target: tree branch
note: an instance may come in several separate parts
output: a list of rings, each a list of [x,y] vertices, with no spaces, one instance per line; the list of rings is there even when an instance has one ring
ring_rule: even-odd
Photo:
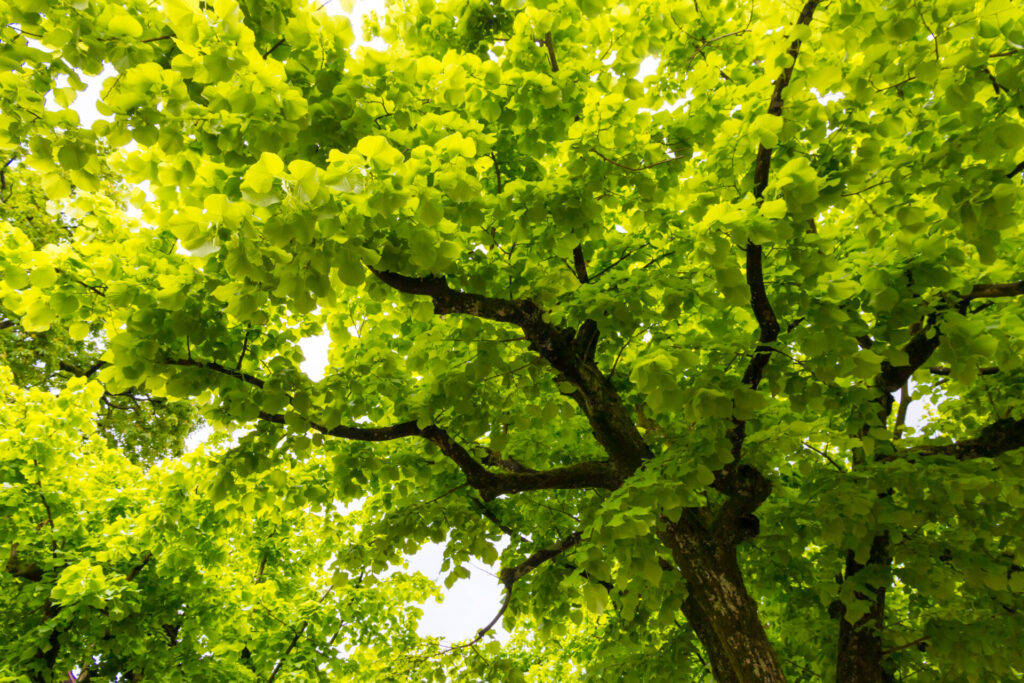
[[[676,156],[649,164],[645,164],[641,166],[635,167],[624,164],[609,157],[603,154],[596,149],[591,148],[591,152],[606,162],[623,169],[632,172],[641,172],[659,166],[677,161],[684,161],[689,160],[683,156]]]
[[[542,471],[512,472],[495,473],[487,469],[472,457],[467,450],[453,439],[445,430],[433,425],[420,428],[414,420],[387,427],[363,428],[340,426],[330,429],[311,421],[311,428],[329,436],[361,441],[378,442],[413,436],[418,436],[435,444],[465,475],[470,486],[477,490],[486,501],[501,495],[541,489],[617,488],[622,482],[615,469],[609,461],[588,461]],[[259,419],[280,424],[286,424],[283,416],[260,412]]]
[[[126,575],[126,580],[130,582],[135,580],[139,573],[142,571],[152,558],[152,552],[147,550],[142,556],[142,557],[138,564],[132,567]]]
[[[1007,417],[996,421],[983,428],[977,437],[945,445],[922,445],[907,449],[906,453],[928,455],[950,455],[960,460],[969,460],[983,458],[993,458],[1009,451],[1024,448],[1024,418],[1015,420]]]
[[[384,427],[357,427],[341,425],[330,428],[304,417],[312,429],[329,436],[364,442],[380,442],[416,436],[434,443],[466,475],[468,483],[480,492],[486,501],[500,495],[540,489],[617,488],[622,481],[610,461],[589,461],[543,471],[509,472],[494,473],[489,470],[476,460],[444,430],[434,425],[420,427],[416,421],[407,421]],[[204,368],[261,388],[266,384],[263,379],[228,368],[216,362],[176,359],[163,361],[170,365]],[[260,411],[258,419],[277,424],[287,424],[286,416]]]
[[[102,297],[105,297],[106,287],[102,286],[89,285],[80,279],[59,268],[55,271],[60,274],[65,275],[72,281],[86,289]]]
[[[285,43],[285,38],[281,37],[278,41],[265,52],[263,53],[262,57],[265,59],[269,57],[276,49]]]
[[[580,532],[573,532],[572,534],[552,545],[537,551],[531,555],[525,560],[516,566],[502,569],[499,574],[499,578],[509,591],[517,581],[540,566],[545,562],[556,557],[565,551],[577,545],[583,540]]]
[[[4,566],[4,570],[9,574],[13,576],[33,583],[41,580],[45,572],[40,565],[19,559],[17,550],[18,542],[12,543],[10,554]]]
[[[933,366],[929,368],[929,373],[940,376],[950,376],[952,371],[951,368],[940,366]],[[999,368],[994,366],[978,368],[977,373],[982,376],[995,374],[999,372]]]
[[[952,308],[966,314],[968,305],[973,300],[987,298],[1011,297],[1024,294],[1024,281],[1008,283],[984,284],[974,285],[968,294],[961,296],[946,296],[947,302],[939,307],[937,311],[929,316],[928,324],[923,326],[901,350],[909,357],[909,364],[895,367],[887,361],[882,362],[881,371],[875,382],[878,387],[887,393],[892,393],[901,387],[913,373],[924,364],[939,345],[941,334],[937,313]]]
[[[452,289],[444,278],[434,276],[412,277],[369,268],[382,282],[401,292],[432,297],[435,315],[463,314],[516,325],[522,330],[532,349],[541,355],[568,382],[579,390],[570,395],[580,406],[590,423],[595,436],[623,477],[627,476],[653,455],[628,413],[618,393],[592,360],[580,356],[580,350],[574,343],[574,334],[545,320],[544,312],[530,300],[505,300]]]
[[[963,297],[962,302],[966,303],[977,299],[988,298],[1011,297],[1024,294],[1024,280],[1015,282],[995,284],[980,284],[974,285],[969,293]]]
[[[188,359],[166,359],[162,361],[166,364],[178,366],[204,368],[222,374],[233,377],[261,389],[264,387],[264,380],[236,369],[232,369],[218,363],[210,361],[198,361],[190,358]]]
[[[527,538],[502,522],[495,513],[486,506],[486,503],[470,495],[469,499],[479,511],[481,515],[490,521],[501,531],[510,538],[517,538],[524,543],[528,542]]]
[[[901,388],[900,400],[897,412],[893,433],[893,440],[897,440],[901,438],[903,429],[905,425],[908,410],[911,398],[908,384],[904,384]]]
[[[589,281],[586,262],[581,245],[577,245],[573,250],[574,270],[578,280],[582,284],[587,284]]]
[[[101,369],[107,365],[107,363],[103,361],[97,361],[87,369],[83,370],[75,367],[64,361],[60,361],[59,364],[60,369],[77,377],[89,378]]]
[[[552,72],[558,72],[559,70],[555,52],[552,34],[549,30],[545,35],[544,42],[547,48],[548,55],[551,66]]]
[[[715,488],[730,495],[730,499],[721,510],[714,526],[726,531],[728,537],[737,543],[756,534],[756,529],[740,528],[750,524],[754,511],[770,492],[770,483],[758,472],[752,468],[738,466],[746,436],[746,422],[741,420],[735,420],[728,434],[733,458],[732,463],[716,473]],[[771,356],[771,345],[779,339],[780,324],[766,292],[763,267],[763,247],[748,240],[745,250],[745,275],[750,293],[750,305],[759,327],[758,343],[742,377],[742,382],[755,391],[759,385]],[[789,83],[801,46],[801,39],[792,40],[788,50],[790,63],[776,79],[768,108],[768,115],[781,116],[784,102],[783,91]],[[764,192],[767,187],[771,168],[772,150],[759,143],[753,171],[753,193],[759,205],[762,201]],[[807,0],[795,25],[808,25],[820,0]]]
[[[763,270],[763,246],[748,241],[746,248],[746,278],[750,292],[751,307],[760,328],[758,347],[744,373],[743,381],[753,389],[757,388],[770,357],[769,345],[778,339],[780,325],[766,292]],[[787,52],[790,58],[789,66],[784,69],[775,81],[767,113],[776,116],[781,116],[784,103],[783,92],[790,81],[801,46],[801,39],[792,40]],[[759,143],[754,169],[754,182],[753,193],[759,204],[763,199],[763,194],[768,185],[771,166],[772,150]],[[809,25],[820,0],[808,0],[797,19],[796,26]]]
[[[435,426],[423,428],[420,435],[434,444],[463,471],[469,484],[479,492],[486,502],[502,494],[544,489],[617,488],[621,482],[609,461],[588,461],[542,471],[512,472],[493,473],[478,462],[459,444],[443,430]]]
[[[301,637],[304,633],[308,626],[309,622],[307,620],[302,622],[299,628],[294,634],[285,651],[277,661],[271,673],[267,679],[267,683],[273,683],[284,664],[287,658],[295,647]],[[332,588],[328,588],[317,602],[321,604],[332,591]]]

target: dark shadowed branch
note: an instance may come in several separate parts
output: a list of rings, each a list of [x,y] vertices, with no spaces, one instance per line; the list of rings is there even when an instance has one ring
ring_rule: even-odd
[[[1013,450],[1024,448],[1024,419],[1014,419],[1006,418],[995,421],[983,428],[977,437],[942,445],[921,445],[907,449],[906,453],[924,455],[949,455],[961,460],[967,460],[983,458],[993,458]]]
[[[453,289],[444,278],[433,276],[415,277],[369,268],[382,282],[401,292],[431,297],[436,315],[463,314],[511,324],[520,328],[534,350],[559,373],[561,378],[578,389],[569,396],[575,400],[589,420],[595,437],[623,477],[628,476],[654,455],[631,419],[619,394],[583,348],[574,343],[577,334],[546,321],[543,310],[529,299],[514,300],[500,299]]]

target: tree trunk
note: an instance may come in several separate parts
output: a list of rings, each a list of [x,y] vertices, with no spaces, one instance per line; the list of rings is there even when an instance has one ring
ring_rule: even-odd
[[[871,604],[870,610],[853,624],[845,618],[846,608],[841,605],[837,660],[837,683],[886,683],[893,680],[882,667],[883,652],[882,631],[885,610],[886,584],[874,587],[868,594],[856,592],[858,598],[869,600]],[[845,574],[847,580],[868,569],[877,570],[882,569],[888,573],[891,562],[886,534],[874,537],[867,566],[856,562],[852,552],[847,554]]]
[[[729,662],[728,654],[712,628],[708,620],[704,618],[702,611],[692,596],[688,596],[681,607],[688,622],[693,629],[709,657],[714,678],[717,683],[738,683],[739,679],[730,667],[723,668],[724,664]]]
[[[757,605],[746,590],[738,564],[735,545],[730,542],[717,543],[703,529],[683,521],[668,525],[659,535],[670,551],[687,584],[688,596],[683,606],[684,613],[709,655],[715,679],[721,683],[783,683],[785,679],[781,666],[758,616]]]

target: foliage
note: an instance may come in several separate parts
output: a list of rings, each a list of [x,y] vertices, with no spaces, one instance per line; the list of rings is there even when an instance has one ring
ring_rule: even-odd
[[[360,671],[359,656],[343,659],[339,648],[408,648],[415,612],[402,603],[430,594],[422,582],[397,574],[379,582],[337,550],[351,540],[356,519],[307,503],[301,506],[281,491],[285,481],[315,481],[322,468],[309,464],[280,468],[242,483],[248,492],[237,501],[217,500],[205,493],[217,480],[217,450],[200,452],[144,470],[97,438],[92,418],[104,389],[97,383],[73,378],[59,395],[40,390],[5,389],[0,406],[3,416],[0,504],[2,544],[11,550],[0,576],[0,671],[13,680],[48,680],[52,673],[76,670],[81,681],[121,675],[144,680],[267,680],[268,674],[342,677]]]
[[[427,541],[446,542],[446,584],[465,577],[470,558],[501,562],[511,643],[443,652],[432,642],[407,645],[415,657],[380,660],[378,675],[417,679],[551,680],[715,677],[721,681],[1017,680],[1024,676],[1021,519],[1024,483],[1022,172],[1024,168],[1024,10],[1009,0],[942,0],[868,5],[852,0],[747,3],[674,1],[396,2],[376,31],[388,50],[354,49],[349,21],[302,2],[2,0],[2,146],[38,177],[52,215],[77,222],[70,237],[40,246],[17,214],[2,223],[3,304],[27,334],[85,325],[103,351],[97,378],[110,395],[137,388],[159,399],[192,402],[211,426],[247,430],[236,446],[198,460],[219,468],[208,494],[242,519],[268,498],[250,491],[250,477],[273,482],[298,537],[320,540],[303,510],[363,500],[346,548],[376,575]],[[70,107],[85,81],[106,67],[97,122],[85,127]],[[301,372],[301,339],[330,337],[329,367],[319,382]],[[112,181],[131,188],[134,213],[105,190]],[[910,404],[927,409],[908,424]],[[246,583],[230,572],[223,586]]]
[[[80,321],[67,324],[50,324],[46,330],[27,331],[20,325],[17,317],[0,303],[0,360],[11,370],[17,385],[59,390],[70,377],[92,377],[104,364],[98,358],[102,354],[101,323]],[[103,412],[96,426],[111,445],[118,448],[135,462],[148,463],[161,458],[172,458],[181,454],[185,437],[197,423],[197,412],[192,405],[182,402],[175,403],[149,394],[139,387],[132,387],[117,394],[106,392],[101,396]],[[53,216],[46,209],[46,195],[41,185],[39,173],[12,164],[19,158],[12,155],[10,165],[3,170],[4,192],[0,206],[0,219],[20,226],[35,251],[70,242],[79,226],[78,217],[68,214]],[[14,284],[24,277],[20,272],[11,271],[4,274]],[[59,302],[66,312],[77,305],[74,299],[66,299]],[[115,188],[112,177],[106,187],[109,191]]]

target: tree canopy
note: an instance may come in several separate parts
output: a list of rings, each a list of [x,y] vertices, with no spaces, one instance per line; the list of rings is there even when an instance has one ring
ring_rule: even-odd
[[[302,0],[0,0],[0,164],[0,351],[4,360],[0,476],[0,540],[9,556],[0,577],[0,675],[27,681],[63,680],[70,669],[101,680],[673,680],[1004,681],[1024,678],[1024,367],[1024,8],[1011,0],[784,1],[396,0],[364,37],[380,37],[387,48],[354,47],[350,20]],[[445,543],[445,585],[465,578],[472,558],[499,562],[504,604],[481,610],[479,636],[454,648],[415,635],[416,603],[438,589],[392,568],[427,541]],[[300,341],[325,334],[331,344],[323,380],[305,375]],[[98,121],[82,122],[74,106],[99,78]],[[182,440],[200,419],[218,434],[208,445],[188,452]],[[501,645],[490,630],[500,619],[512,636]]]

